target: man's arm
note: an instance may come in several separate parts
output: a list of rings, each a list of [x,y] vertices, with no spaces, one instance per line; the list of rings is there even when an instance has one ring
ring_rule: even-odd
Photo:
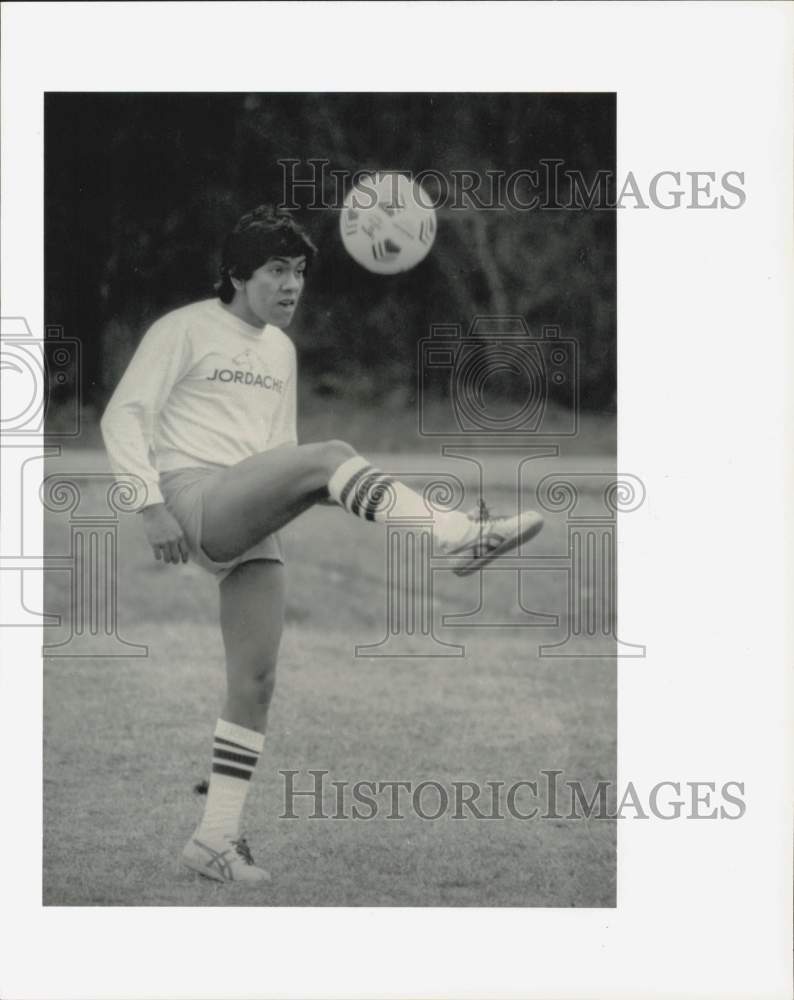
[[[166,318],[155,323],[144,336],[102,416],[100,426],[112,470],[118,478],[134,477],[143,482],[145,489],[138,498],[138,510],[143,513],[145,531],[157,559],[164,558],[166,562],[187,561],[188,553],[180,527],[166,507],[159,486],[159,476],[151,460],[155,420],[173,386],[185,370],[189,355],[189,346],[184,332]]]

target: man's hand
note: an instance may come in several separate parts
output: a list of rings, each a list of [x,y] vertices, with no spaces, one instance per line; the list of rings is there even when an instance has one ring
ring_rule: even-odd
[[[144,508],[141,512],[147,537],[155,556],[158,560],[162,559],[167,563],[188,562],[189,552],[180,525],[169,511],[164,503],[158,503]]]

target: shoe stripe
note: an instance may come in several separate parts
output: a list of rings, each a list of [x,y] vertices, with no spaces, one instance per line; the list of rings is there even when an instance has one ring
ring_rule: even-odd
[[[233,873],[230,863],[226,860],[226,856],[232,852],[228,848],[222,851],[216,851],[208,845],[200,841],[194,837],[192,842],[201,849],[205,851],[210,855],[209,859],[205,862],[205,868],[210,869],[217,868],[220,875],[228,881],[233,881]]]
[[[482,539],[472,544],[473,551],[472,556],[468,562],[454,570],[458,576],[467,575],[487,565],[494,559],[515,549],[523,543],[536,535],[542,529],[542,521],[530,525],[520,532],[514,535],[502,535],[492,532],[483,535]]]
[[[493,533],[492,534],[484,535],[481,541],[478,540],[477,544],[482,546],[485,552],[489,553],[503,545],[507,541],[506,536]]]
[[[219,774],[242,779],[248,781],[251,777],[253,772],[224,764],[212,762],[212,773]]]
[[[213,760],[217,760],[228,761],[242,765],[246,765],[254,769],[258,761],[258,757],[229,751],[216,747],[213,751]]]

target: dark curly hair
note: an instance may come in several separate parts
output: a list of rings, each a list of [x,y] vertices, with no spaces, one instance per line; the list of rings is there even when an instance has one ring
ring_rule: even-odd
[[[216,293],[225,304],[231,302],[236,292],[231,277],[247,281],[254,272],[272,257],[306,257],[308,266],[317,254],[317,248],[303,229],[295,221],[288,211],[269,205],[261,205],[242,216],[224,242],[220,270],[220,280],[216,286]]]

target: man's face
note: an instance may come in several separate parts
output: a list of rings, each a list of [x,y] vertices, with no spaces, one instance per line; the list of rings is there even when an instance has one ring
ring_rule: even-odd
[[[268,323],[281,327],[287,326],[291,320],[303,289],[306,267],[306,256],[290,257],[273,257],[254,272],[238,291],[238,299],[241,291],[244,299],[241,305],[250,314],[247,318],[249,322],[264,324]]]

